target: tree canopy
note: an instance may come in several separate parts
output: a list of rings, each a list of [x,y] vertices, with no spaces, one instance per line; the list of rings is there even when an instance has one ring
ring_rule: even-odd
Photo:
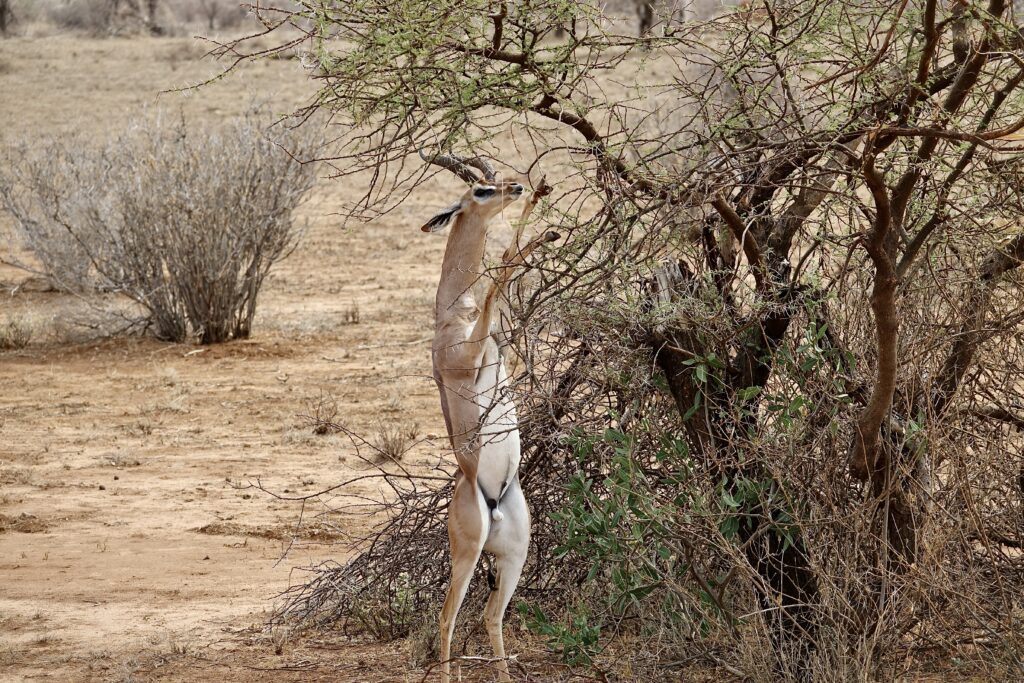
[[[903,666],[922,671],[929,652],[955,653],[973,675],[1020,675],[1024,495],[1021,262],[1024,257],[1021,136],[1024,125],[1022,36],[1008,2],[763,0],[728,9],[706,22],[671,13],[641,37],[591,3],[570,1],[303,0],[287,8],[256,10],[276,46],[246,52],[247,39],[223,48],[240,61],[298,49],[320,89],[305,113],[327,112],[338,132],[337,174],[359,178],[367,190],[349,207],[353,216],[389,211],[429,172],[415,153],[424,148],[487,155],[554,185],[543,218],[567,238],[523,282],[512,302],[522,367],[516,378],[524,440],[523,483],[536,517],[536,552],[525,580],[524,620],[571,663],[595,663],[625,634],[634,639],[631,667],[704,660],[758,680],[892,676]],[[445,589],[443,521],[436,514],[449,489],[405,482],[385,504],[394,513],[350,564],[326,569],[294,595],[291,615],[358,621],[361,607],[414,595],[415,611],[390,610],[388,635],[405,634]]]

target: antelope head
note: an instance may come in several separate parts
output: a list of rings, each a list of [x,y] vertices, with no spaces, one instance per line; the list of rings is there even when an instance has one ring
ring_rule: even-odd
[[[522,183],[512,180],[496,180],[493,167],[482,157],[463,159],[455,155],[437,155],[428,158],[421,150],[420,155],[428,163],[447,169],[469,184],[469,189],[458,201],[436,213],[420,228],[425,232],[435,232],[443,229],[457,216],[461,214],[474,216],[483,225],[509,205],[524,195],[525,188]]]

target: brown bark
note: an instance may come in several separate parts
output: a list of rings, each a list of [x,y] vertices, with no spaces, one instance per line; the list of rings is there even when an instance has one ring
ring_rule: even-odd
[[[943,413],[949,406],[984,337],[983,328],[995,286],[1005,273],[1020,266],[1024,260],[1024,232],[1009,240],[1005,246],[992,253],[982,265],[977,282],[968,296],[964,304],[965,317],[958,328],[953,345],[938,375],[931,399],[931,410],[938,414]]]
[[[696,355],[706,355],[709,349],[699,347],[699,341],[684,328],[654,331],[649,338],[658,367],[664,374],[689,442],[700,457],[722,463],[721,473],[730,487],[743,478],[761,480],[772,476],[757,465],[738,465],[742,460],[730,446],[729,434],[747,428],[734,422],[730,411],[718,410],[714,406],[731,401],[731,394],[743,388],[765,386],[771,374],[773,352],[785,336],[794,311],[791,305],[795,292],[792,288],[771,289],[774,303],[738,350],[736,363],[727,374],[725,387],[716,391],[695,381],[693,366],[685,363]],[[757,574],[754,589],[764,609],[765,618],[775,641],[777,655],[792,654],[794,648],[805,655],[814,645],[815,607],[819,602],[818,584],[802,537],[798,534],[787,539],[773,527],[780,522],[784,509],[758,505],[745,511],[746,521],[740,525],[738,539],[748,563]],[[682,264],[677,268],[665,269],[656,280],[653,294],[663,303],[670,302],[674,295],[684,295],[694,286],[692,273]],[[755,411],[750,410],[743,419],[751,419]]]
[[[893,255],[892,219],[890,199],[882,174],[875,169],[874,150],[865,154],[863,173],[874,201],[876,214],[874,224],[864,241],[864,245],[875,268],[875,273],[870,302],[876,325],[877,365],[876,378],[867,404],[858,418],[854,442],[849,459],[849,467],[852,475],[866,481],[883,463],[879,463],[879,432],[891,409],[898,367],[897,349],[898,325],[896,314],[896,294],[897,280]]]
[[[711,203],[730,229],[734,237],[742,247],[755,279],[756,284],[759,291],[764,291],[768,283],[765,270],[764,258],[754,232],[746,227],[741,217],[725,199],[720,196],[713,199]]]

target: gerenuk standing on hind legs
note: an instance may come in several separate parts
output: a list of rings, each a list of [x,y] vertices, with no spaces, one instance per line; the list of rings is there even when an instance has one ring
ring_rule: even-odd
[[[497,275],[480,306],[471,291],[482,275],[487,226],[493,217],[525,194],[525,186],[516,181],[496,181],[492,167],[481,158],[463,160],[453,155],[438,155],[424,160],[447,169],[473,185],[460,200],[433,216],[421,229],[432,233],[451,223],[436,299],[436,321],[432,352],[434,377],[438,385],[445,422],[458,465],[448,522],[452,571],[451,581],[440,616],[442,681],[449,682],[451,641],[457,616],[481,553],[486,550],[495,557],[496,580],[487,603],[484,618],[502,681],[510,681],[502,631],[503,615],[520,578],[530,539],[530,513],[519,482],[520,441],[515,407],[507,389],[507,375],[496,327],[496,304],[515,270],[540,244],[559,238],[551,231],[521,246],[520,240],[526,221],[539,199],[550,191],[543,181],[524,206],[511,244],[506,250]]]

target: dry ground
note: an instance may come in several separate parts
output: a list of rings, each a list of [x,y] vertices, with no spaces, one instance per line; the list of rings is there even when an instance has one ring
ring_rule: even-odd
[[[205,349],[136,338],[100,338],[76,325],[86,311],[81,301],[47,292],[21,270],[0,267],[0,322],[16,319],[33,327],[34,339],[25,349],[0,352],[0,680],[287,680],[420,681],[424,672],[410,667],[403,643],[383,646],[330,637],[289,638],[260,632],[275,595],[297,579],[292,568],[327,559],[344,559],[341,547],[327,543],[335,533],[356,532],[365,519],[335,519],[336,527],[304,530],[284,558],[299,507],[244,487],[257,480],[276,492],[310,493],[367,468],[341,436],[315,436],[300,416],[323,391],[335,395],[342,421],[356,431],[372,434],[380,423],[417,426],[421,439],[405,460],[421,470],[436,466],[445,451],[435,389],[428,375],[433,296],[444,241],[415,229],[434,206],[446,204],[457,184],[433,180],[386,220],[344,230],[334,215],[346,188],[325,179],[301,212],[309,230],[299,249],[275,269],[262,297],[253,339]],[[296,61],[265,62],[194,93],[158,95],[161,91],[205,78],[216,70],[193,40],[42,38],[0,40],[0,143],[77,131],[100,137],[125,125],[146,107],[182,108],[193,120],[211,121],[246,108],[257,94],[282,113],[303,102],[311,88]]]

